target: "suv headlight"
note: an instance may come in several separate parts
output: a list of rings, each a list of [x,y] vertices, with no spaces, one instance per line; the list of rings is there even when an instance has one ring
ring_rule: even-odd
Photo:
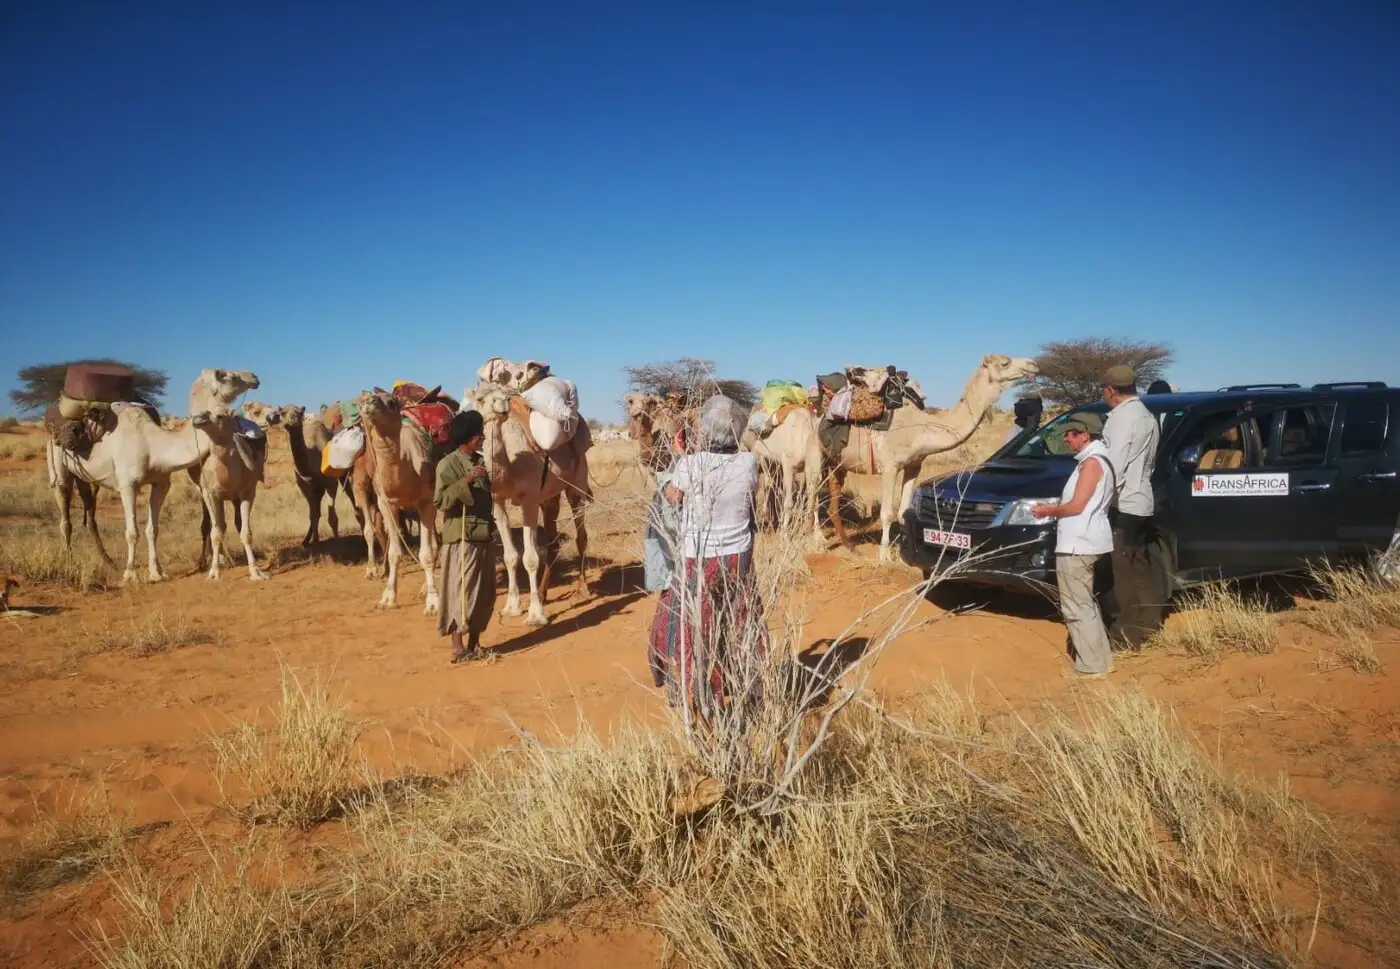
[[[1058,504],[1060,500],[1051,498],[1038,498],[1017,500],[1012,503],[1003,522],[1004,526],[1048,526],[1054,524],[1054,519],[1038,519],[1033,516],[1031,510],[1037,504]]]

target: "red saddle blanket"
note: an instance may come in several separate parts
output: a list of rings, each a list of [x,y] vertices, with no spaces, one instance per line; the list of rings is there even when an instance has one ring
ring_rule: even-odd
[[[427,433],[434,443],[440,446],[447,446],[450,424],[456,412],[445,403],[426,403],[403,407],[402,414]]]

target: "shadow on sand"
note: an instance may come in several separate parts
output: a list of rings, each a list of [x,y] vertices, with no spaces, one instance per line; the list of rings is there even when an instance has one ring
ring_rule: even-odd
[[[827,701],[842,676],[859,662],[869,649],[869,639],[864,637],[853,637],[837,643],[830,637],[818,640],[797,653],[797,662],[787,667],[789,681],[785,687],[793,698],[806,697],[808,709],[819,707]]]
[[[598,625],[625,609],[633,602],[644,597],[643,592],[633,592],[617,597],[604,599],[576,613],[569,610],[552,618],[548,626],[525,630],[507,641],[487,648],[488,653],[503,656],[532,648],[548,642]]]

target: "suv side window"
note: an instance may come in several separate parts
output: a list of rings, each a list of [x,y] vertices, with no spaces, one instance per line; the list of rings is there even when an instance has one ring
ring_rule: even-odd
[[[1331,403],[1312,405],[1299,405],[1282,410],[1273,415],[1273,428],[1264,453],[1263,467],[1307,467],[1324,465],[1326,459],[1336,405]]]
[[[1197,453],[1196,472],[1202,474],[1252,469],[1260,466],[1261,441],[1266,439],[1267,423],[1262,426],[1259,419],[1253,415],[1241,417],[1237,414],[1223,414],[1207,419],[1184,439],[1180,454]]]
[[[1348,401],[1343,415],[1344,423],[1341,434],[1341,457],[1358,457],[1379,454],[1384,450],[1388,430],[1389,408],[1387,400],[1382,397],[1358,397]]]

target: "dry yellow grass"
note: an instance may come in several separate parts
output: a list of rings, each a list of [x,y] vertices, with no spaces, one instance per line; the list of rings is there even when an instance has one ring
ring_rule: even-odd
[[[1273,652],[1278,642],[1277,619],[1262,604],[1245,600],[1236,589],[1222,583],[1213,583],[1182,596],[1180,613],[1171,617],[1167,623],[1151,640],[1151,645],[1213,660],[1233,651],[1259,654]]]
[[[0,901],[7,906],[21,901],[30,895],[75,880],[109,865],[116,856],[125,838],[124,827],[110,804],[105,786],[100,783],[81,796],[71,791],[56,810],[39,809],[39,822],[29,829],[23,839],[0,850]]]
[[[31,432],[26,433],[0,429],[0,460],[11,460],[22,461],[42,459],[45,453],[46,439],[44,435]]]
[[[1111,962],[1127,967],[1187,964],[1210,950],[1214,965],[1274,964],[1278,951],[1297,958],[1295,928],[1312,912],[1289,912],[1277,879],[1302,887],[1332,872],[1339,853],[1332,834],[1284,794],[1256,791],[1223,774],[1141,695],[1107,691],[1007,732],[990,733],[972,701],[945,687],[898,723],[872,705],[850,707],[801,776],[797,797],[783,812],[763,818],[739,809],[727,797],[694,813],[677,813],[678,796],[696,788],[696,766],[675,734],[624,727],[607,742],[587,730],[552,743],[524,734],[519,745],[436,782],[373,785],[350,818],[351,844],[325,856],[312,883],[292,888],[276,874],[253,871],[251,846],[184,885],[158,881],[136,868],[117,876],[117,897],[126,912],[116,933],[98,932],[93,949],[102,965],[124,969],[229,965],[280,967],[445,964],[504,933],[544,920],[592,897],[652,906],[639,917],[658,928],[674,952],[696,969],[829,965],[850,967],[1042,964],[1050,952],[1058,964]]]
[[[1303,614],[1304,622],[1333,638],[1338,644],[1332,651],[1336,662],[1360,673],[1371,675],[1379,673],[1384,668],[1374,648],[1373,633],[1384,627],[1400,627],[1400,589],[1383,582],[1370,572],[1359,567],[1338,567],[1324,564],[1312,568],[1309,575],[1327,601]]]
[[[351,762],[362,725],[331,700],[325,680],[318,676],[306,685],[284,666],[281,675],[281,704],[275,715],[275,728],[263,728],[248,722],[237,723],[231,732],[210,737],[218,760],[216,769],[221,789],[227,793],[230,784],[251,798],[247,806],[231,806],[234,813],[249,820],[298,827],[310,827],[337,812],[353,780]]]
[[[223,640],[221,631],[208,629],[204,624],[182,613],[170,614],[158,608],[121,623],[113,624],[102,630],[94,632],[83,630],[83,636],[94,651],[115,651],[141,658],[183,647],[217,644]]]

